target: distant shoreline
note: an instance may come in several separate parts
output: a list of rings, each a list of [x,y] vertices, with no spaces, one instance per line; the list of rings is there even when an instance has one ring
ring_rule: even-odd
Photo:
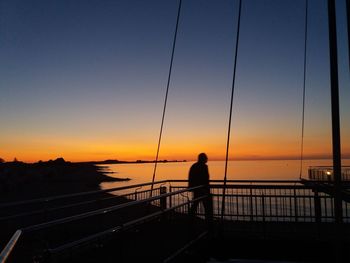
[[[128,178],[117,178],[108,176],[108,172],[105,167],[101,167],[91,163],[77,163],[67,162],[62,158],[46,162],[26,163],[17,161],[13,162],[0,163],[0,195],[1,203],[6,202],[30,199],[61,195],[87,191],[100,190],[100,183],[105,182],[111,182],[128,181],[132,179]]]
[[[155,161],[140,160],[134,161],[129,161],[109,160],[106,160],[102,161],[96,161],[78,162],[75,163],[82,163],[100,165],[107,164],[105,165],[114,164],[140,164],[151,163],[155,163]],[[259,158],[255,159],[230,159],[227,161],[300,161],[300,159],[296,158]],[[175,163],[190,162],[194,162],[197,160],[160,160],[156,162],[159,163]],[[325,158],[303,158],[303,161],[318,160],[327,160],[332,161],[332,158],[328,158],[324,157]],[[209,159],[209,161],[220,161],[224,162],[226,160],[222,159]],[[342,158],[342,160],[350,160],[350,157],[344,157],[346,158]]]
[[[147,160],[126,161],[118,160],[104,160],[102,161],[95,161],[77,162],[74,163],[81,163],[98,164],[96,165],[103,164],[128,164],[149,163],[155,163],[154,159],[153,161]],[[276,157],[277,158],[265,158],[261,157],[263,158],[235,158],[227,160],[229,161],[299,161],[302,159],[295,157],[289,157],[284,158],[284,157],[280,158]],[[190,162],[194,162],[197,160],[158,160],[157,163],[173,163]],[[332,161],[332,157],[305,157],[304,156],[303,161],[314,160],[328,160]],[[225,159],[210,159],[209,157],[209,161],[225,161]],[[347,156],[342,158],[342,160],[350,160],[350,156]]]
[[[101,161],[96,161],[78,162],[74,162],[72,163],[89,164],[99,165],[102,164],[134,164],[153,163],[157,162],[155,160],[151,161],[145,160],[127,161],[111,160],[105,160]],[[183,162],[187,162],[187,160],[158,160],[157,163],[174,163]]]

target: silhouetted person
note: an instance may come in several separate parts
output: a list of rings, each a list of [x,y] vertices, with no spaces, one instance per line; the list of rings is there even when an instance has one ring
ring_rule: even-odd
[[[209,176],[208,167],[206,164],[208,160],[206,153],[200,153],[198,156],[198,161],[192,165],[189,172],[188,187],[190,188],[198,186],[204,186],[197,189],[193,190],[193,202],[190,209],[190,215],[194,215],[200,202],[203,204],[205,211],[205,217],[207,222],[211,225],[213,218],[213,204],[212,197],[210,193],[209,182]],[[206,198],[199,200],[195,200],[203,196]]]

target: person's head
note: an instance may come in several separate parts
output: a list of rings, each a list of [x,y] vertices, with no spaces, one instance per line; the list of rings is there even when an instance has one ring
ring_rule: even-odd
[[[207,163],[208,159],[207,155],[204,153],[200,153],[198,156],[198,162],[203,163]]]

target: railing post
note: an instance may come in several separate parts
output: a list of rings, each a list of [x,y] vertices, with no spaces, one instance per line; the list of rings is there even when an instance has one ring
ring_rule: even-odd
[[[250,196],[249,200],[250,204],[250,221],[254,221],[253,212],[253,203],[252,192],[252,188],[250,188]]]
[[[172,205],[172,197],[170,194],[169,199],[169,206],[171,209]],[[172,191],[172,187],[170,184],[169,189],[169,193],[173,192]]]
[[[317,190],[313,190],[314,192],[314,198],[315,220],[316,223],[321,223],[321,204],[319,195]]]
[[[161,199],[160,197],[160,208],[164,210],[167,208],[167,202],[166,197],[162,197]],[[167,192],[167,187],[163,186],[161,186],[160,189],[160,195],[168,193]]]
[[[262,196],[261,194],[262,200],[262,214],[263,226],[262,230],[263,228],[263,236],[265,239],[266,235],[266,223],[265,225],[266,220],[265,215],[265,199],[264,190],[262,190]]]
[[[263,222],[265,222],[265,197],[263,192],[262,194],[262,210]]]
[[[298,222],[298,202],[296,193],[296,189],[294,187],[294,210],[295,222]]]

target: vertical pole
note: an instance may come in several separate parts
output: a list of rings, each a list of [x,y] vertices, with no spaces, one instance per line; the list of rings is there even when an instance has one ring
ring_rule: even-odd
[[[265,201],[264,190],[262,190],[262,208],[263,224],[263,236],[265,239],[266,235],[266,226],[265,221],[266,223],[265,214]]]
[[[264,193],[262,193],[262,213],[263,221],[265,224],[265,200]]]
[[[172,197],[170,194],[169,199],[169,208],[172,208],[173,204],[172,206]],[[169,193],[173,192],[172,191],[172,187],[170,184],[169,189]]]
[[[340,127],[339,104],[338,70],[337,51],[337,41],[336,18],[336,9],[335,0],[328,0],[328,20],[329,30],[330,70],[331,92],[332,129],[332,137],[333,159],[334,192],[334,213],[335,217],[334,256],[334,262],[342,262],[341,236],[342,234],[341,226],[342,220],[342,208],[341,189],[342,185],[341,174],[341,170]]]
[[[334,188],[334,198],[335,220],[336,223],[342,223],[342,211],[341,188],[341,165],[340,132],[339,102],[338,72],[337,49],[336,19],[335,0],[328,0],[328,13],[329,35],[330,63],[331,96],[332,125],[332,137],[333,159]]]
[[[318,192],[318,190],[316,189],[313,190],[314,194],[314,204],[315,222],[317,223],[321,223],[321,202]]]
[[[250,220],[251,222],[254,221],[253,212],[253,199],[252,195],[253,195],[252,191],[252,187],[251,186],[250,191],[249,203],[250,209]]]
[[[298,222],[298,202],[296,193],[296,189],[294,187],[294,210],[295,222]]]
[[[161,199],[160,197],[160,206],[162,210],[165,210],[167,207],[167,202],[166,197],[162,197]],[[160,195],[165,194],[166,194],[167,190],[168,189],[164,186],[161,186],[160,189]]]

